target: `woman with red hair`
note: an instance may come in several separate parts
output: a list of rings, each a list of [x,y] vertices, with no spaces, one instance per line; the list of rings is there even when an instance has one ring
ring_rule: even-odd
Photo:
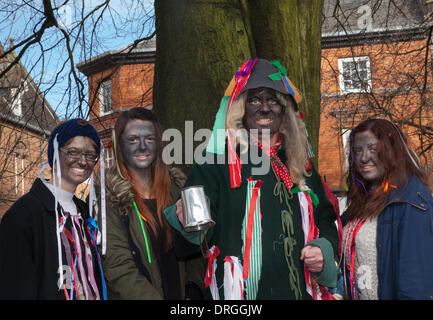
[[[201,292],[199,285],[202,281],[189,279],[185,271],[185,263],[178,261],[174,253],[170,228],[162,212],[179,194],[179,188],[183,185],[185,177],[179,169],[170,168],[162,161],[162,127],[153,113],[149,110],[142,108],[134,108],[120,114],[113,130],[113,143],[116,162],[116,166],[109,169],[106,175],[107,205],[107,253],[103,265],[104,271],[107,281],[109,299],[193,299],[200,298]],[[203,272],[195,270],[194,266],[200,267],[200,256],[188,263],[188,275],[198,275]]]
[[[406,140],[400,129],[389,120],[375,118],[366,120],[352,130],[350,137],[349,171],[347,176],[348,192],[348,207],[345,214],[346,223],[343,234],[344,272],[346,287],[345,293],[347,298],[363,300],[402,299],[433,299],[433,199],[426,172],[421,167],[416,155],[408,148]]]

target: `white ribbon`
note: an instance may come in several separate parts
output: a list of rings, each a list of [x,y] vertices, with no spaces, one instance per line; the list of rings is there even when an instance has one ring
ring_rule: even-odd
[[[102,233],[102,241],[100,232],[98,229],[96,240],[98,245],[101,244],[102,246],[102,255],[105,255],[106,251],[106,206],[105,183],[105,171],[104,152],[104,148],[102,142],[100,144],[100,186],[101,208],[100,212],[96,197],[96,193],[94,185],[94,176],[93,171],[90,178],[89,210],[89,215],[93,217],[93,209],[95,209],[96,215],[98,215],[97,223],[101,225]],[[99,215],[101,220],[99,222]]]
[[[304,193],[305,192],[299,192],[297,193],[300,206],[301,215],[302,219],[302,224],[304,235],[304,245],[306,245],[308,237],[310,227],[309,214],[309,207],[308,200]]]
[[[101,182],[100,180],[101,207],[102,239],[102,255],[104,256],[106,253],[106,248],[107,244],[106,237],[107,237],[106,232],[106,205],[105,184],[105,173],[104,152],[104,148],[102,143],[101,141],[100,152],[100,170]]]
[[[233,256],[229,256],[225,258],[224,267],[224,296],[225,300],[244,300],[243,293],[244,288],[243,277],[243,273],[242,266],[237,257]]]
[[[60,291],[64,281],[63,274],[62,250],[61,245],[62,247],[60,236],[60,231],[58,209],[59,208],[58,197],[58,192],[56,186],[56,180],[57,180],[59,190],[61,187],[61,171],[59,157],[57,134],[55,135],[53,146],[54,150],[52,172],[54,190],[55,204],[56,226],[57,245],[58,249],[59,283],[58,281]]]

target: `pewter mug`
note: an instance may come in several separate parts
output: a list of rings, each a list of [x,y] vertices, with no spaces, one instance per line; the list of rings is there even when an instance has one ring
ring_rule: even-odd
[[[183,225],[186,232],[200,231],[205,230],[215,225],[215,222],[211,218],[210,212],[209,205],[206,198],[203,186],[192,186],[182,190],[181,195],[183,210]]]

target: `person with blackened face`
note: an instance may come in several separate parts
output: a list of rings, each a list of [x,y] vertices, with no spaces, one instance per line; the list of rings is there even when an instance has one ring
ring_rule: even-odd
[[[350,133],[350,144],[349,168],[347,176],[347,187],[348,206],[343,216],[344,225],[342,269],[345,281],[344,295],[346,299],[363,300],[399,300],[416,299],[433,300],[433,294],[433,216],[433,207],[432,184],[414,152],[408,147],[407,139],[398,126],[389,120],[378,118],[372,118],[361,122]]]
[[[272,138],[271,145],[275,144],[279,129],[281,125],[284,109],[276,96],[276,91],[272,89],[262,87],[248,90],[245,105],[245,114],[243,118],[243,126],[250,131],[255,129],[259,135],[261,135],[268,130]]]
[[[212,219],[217,223],[206,232],[206,237],[193,236],[182,229],[183,213],[181,199],[165,211],[168,221],[177,232],[174,243],[177,254],[181,256],[194,249],[209,248],[207,255],[209,261],[205,281],[207,297],[215,299],[291,299],[295,300],[312,299],[334,299],[328,289],[337,285],[336,261],[339,240],[335,222],[337,215],[327,197],[324,183],[309,161],[309,149],[303,117],[298,105],[302,99],[298,91],[288,78],[284,67],[277,61],[270,62],[264,59],[254,59],[246,62],[238,71],[226,90],[216,117],[213,134],[207,147],[207,159],[214,157],[213,163],[195,164],[184,186],[203,185],[210,204]],[[267,162],[269,167],[260,173],[257,169]],[[226,133],[226,140],[221,140],[218,129]],[[223,155],[226,161],[223,165],[219,160]]]
[[[90,178],[101,154],[101,143],[97,132],[87,121],[80,119],[72,119],[61,124],[52,131],[48,146],[48,163],[43,165],[40,178],[36,179],[28,193],[22,197],[7,211],[2,219],[0,227],[0,299],[48,299],[87,300],[106,299],[105,284],[101,265],[98,263],[100,256],[97,246],[100,235],[98,227],[90,214],[88,205],[75,196],[76,187]],[[49,163],[52,169],[52,181],[47,181],[41,176]]]
[[[173,198],[177,197],[186,178],[179,168],[170,168],[163,162],[162,155],[163,144],[162,137],[162,127],[154,114],[149,110],[138,107],[122,112],[116,122],[112,137],[116,164],[107,170],[106,179],[107,203],[107,253],[103,262],[103,268],[106,279],[109,299],[145,300],[202,299],[201,279],[195,278],[203,272],[204,266],[202,257],[198,255],[179,261],[174,253],[171,229],[162,213],[163,209],[171,203]]]

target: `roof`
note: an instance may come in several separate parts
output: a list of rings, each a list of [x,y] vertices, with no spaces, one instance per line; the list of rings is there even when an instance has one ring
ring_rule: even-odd
[[[340,47],[361,44],[371,41],[379,42],[412,40],[425,38],[426,34],[427,26],[424,20],[426,8],[420,0],[325,0],[323,10],[322,39],[322,48],[333,47]]]
[[[152,63],[155,61],[156,45],[156,36],[155,36],[148,40],[138,40],[131,44],[119,49],[105,52],[90,58],[90,59],[80,62],[76,65],[79,71],[80,71],[87,76],[107,69],[117,65],[130,64]]]
[[[0,79],[0,119],[9,122],[16,126],[30,130],[42,135],[49,135],[51,131],[58,123],[59,119],[57,115],[21,62],[20,61],[10,69],[7,74]],[[11,100],[15,97],[11,91],[12,88],[21,93],[21,107],[22,111],[20,117],[12,112],[12,104]],[[0,60],[0,72],[6,68],[11,63],[15,57],[13,52]],[[0,43],[0,54],[4,52],[3,48]]]

